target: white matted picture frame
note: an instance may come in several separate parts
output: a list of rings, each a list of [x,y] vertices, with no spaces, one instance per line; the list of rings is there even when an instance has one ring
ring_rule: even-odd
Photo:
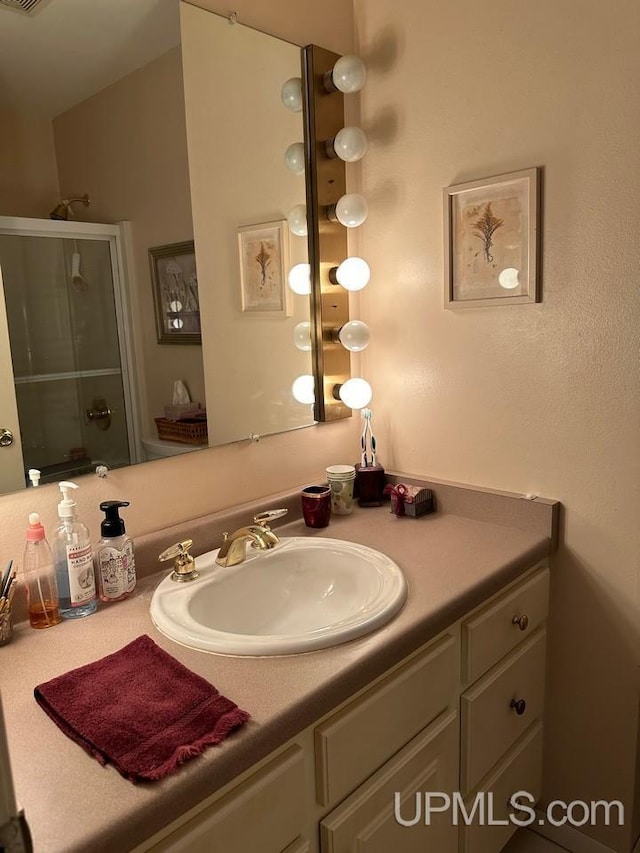
[[[446,187],[443,192],[444,210],[445,308],[451,309],[510,304],[539,302],[541,298],[539,259],[540,247],[540,215],[539,202],[541,169],[534,168]]]
[[[289,234],[286,220],[276,221],[238,227],[238,245],[240,269],[241,303],[242,312],[260,317],[281,318],[291,317],[290,291],[287,285],[287,274],[289,263]]]

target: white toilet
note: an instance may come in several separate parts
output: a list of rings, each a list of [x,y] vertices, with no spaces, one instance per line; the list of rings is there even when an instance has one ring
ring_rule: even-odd
[[[183,454],[202,449],[205,445],[192,445],[175,442],[161,440],[157,438],[143,438],[141,441],[144,459],[145,461],[149,461]]]

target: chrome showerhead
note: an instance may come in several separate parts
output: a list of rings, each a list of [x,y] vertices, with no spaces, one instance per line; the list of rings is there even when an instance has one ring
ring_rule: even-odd
[[[75,203],[82,203],[87,207],[90,203],[90,199],[88,194],[83,195],[85,196],[62,200],[50,214],[50,219],[55,220],[68,220],[73,214],[70,206]]]

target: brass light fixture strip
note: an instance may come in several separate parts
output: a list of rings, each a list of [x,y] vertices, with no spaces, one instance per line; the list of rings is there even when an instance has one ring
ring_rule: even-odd
[[[346,169],[343,160],[327,156],[325,145],[344,125],[344,95],[339,91],[328,93],[324,90],[323,80],[325,73],[331,70],[340,55],[311,44],[303,49],[303,96],[305,100],[305,170],[309,260],[311,272],[311,310],[313,369],[316,392],[314,416],[317,421],[332,421],[351,416],[352,410],[333,397],[334,385],[344,383],[350,376],[350,352],[332,340],[331,332],[349,321],[349,299],[347,290],[329,282],[329,269],[338,265],[348,256],[347,229],[339,223],[330,221],[326,215],[326,207],[335,204],[346,191]]]

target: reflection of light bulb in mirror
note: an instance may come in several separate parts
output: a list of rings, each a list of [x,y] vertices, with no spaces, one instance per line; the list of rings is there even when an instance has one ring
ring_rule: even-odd
[[[341,385],[339,391],[340,398],[346,406],[352,409],[361,409],[368,405],[372,398],[372,388],[366,380],[359,378],[351,378]]]
[[[182,319],[178,318],[175,318],[171,320],[170,324],[172,328],[178,330],[182,329],[182,328],[184,324]]]
[[[339,334],[339,340],[346,349],[352,352],[359,352],[365,349],[369,343],[370,339],[370,331],[367,325],[363,322],[356,320],[352,320],[341,327]]]
[[[297,324],[294,329],[294,343],[297,348],[302,351],[310,351],[312,347],[310,329],[310,322],[305,321]]]
[[[288,146],[285,152],[284,158],[286,167],[295,174],[302,174],[305,168],[304,151],[304,146],[302,142],[297,142]]]
[[[182,304],[179,300],[174,300],[169,304],[169,308],[171,312],[177,313],[181,311],[182,309]]]
[[[507,268],[502,270],[498,277],[499,285],[505,289],[514,289],[520,285],[519,276],[519,271],[514,268]]]
[[[288,281],[290,289],[296,294],[305,296],[311,294],[310,264],[306,263],[300,263],[291,268],[288,275]]]
[[[289,227],[292,233],[297,236],[307,236],[308,231],[307,227],[306,204],[298,204],[289,213],[287,219]]]
[[[281,92],[281,100],[284,106],[293,112],[300,112],[302,109],[302,82],[300,77],[291,77],[282,85]]]
[[[334,276],[330,275],[331,281],[335,276],[335,281],[346,289],[353,292],[363,289],[368,283],[370,279],[370,268],[366,261],[358,257],[354,256],[344,260],[335,270]]]
[[[331,78],[334,86],[340,91],[346,94],[350,94],[361,90],[365,84],[366,80],[366,68],[364,62],[358,56],[350,55],[346,55],[338,59],[335,64],[331,74]]]
[[[302,404],[313,404],[315,401],[314,378],[312,375],[301,375],[295,379],[292,385],[292,393],[296,401]]]
[[[333,141],[333,148],[337,156],[342,160],[349,163],[358,161],[365,155],[367,148],[367,139],[365,133],[359,128],[354,126],[350,126],[342,129],[337,133]]]
[[[346,227],[350,228],[359,226],[366,220],[368,213],[368,206],[365,198],[359,194],[354,193],[343,195],[337,202],[335,211],[338,221]]]

